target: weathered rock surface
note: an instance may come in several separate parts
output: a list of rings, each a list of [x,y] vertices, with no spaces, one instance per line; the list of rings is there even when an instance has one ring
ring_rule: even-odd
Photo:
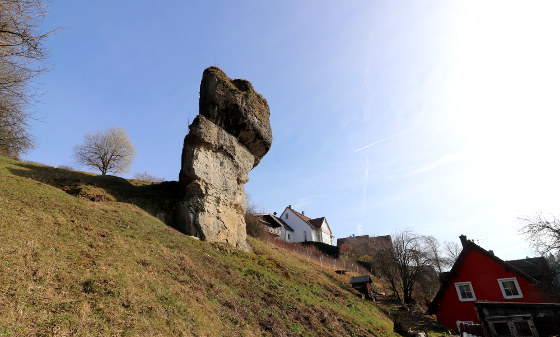
[[[248,181],[248,172],[256,166],[271,147],[272,135],[269,118],[270,114],[268,105],[265,99],[253,89],[252,85],[246,80],[232,80],[217,67],[210,67],[204,71],[200,89],[200,113],[191,124],[189,133],[185,138],[179,179],[186,196],[180,205],[177,222],[179,229],[186,233],[211,242],[225,242],[244,250],[251,250],[246,241],[246,227],[244,217],[246,206],[246,197],[243,185]]]

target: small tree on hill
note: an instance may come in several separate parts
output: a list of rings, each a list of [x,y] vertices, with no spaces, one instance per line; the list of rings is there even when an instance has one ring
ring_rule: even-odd
[[[106,176],[107,172],[121,173],[125,173],[129,168],[134,158],[135,153],[135,149],[130,140],[125,130],[121,128],[112,128],[103,132],[93,133],[89,133],[85,135],[83,144],[76,145],[73,150],[75,159],[79,164],[96,169],[100,170],[101,174]]]

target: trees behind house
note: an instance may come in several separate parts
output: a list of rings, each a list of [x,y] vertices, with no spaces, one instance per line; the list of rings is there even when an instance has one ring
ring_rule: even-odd
[[[560,220],[553,216],[546,216],[540,213],[530,219],[529,217],[520,219],[525,224],[521,230],[521,233],[524,234],[534,249],[541,254],[545,255],[550,254],[558,255],[560,252]]]
[[[393,252],[392,256],[384,252],[385,258],[376,258],[376,263],[380,263],[384,268],[379,269],[390,282],[397,296],[405,303],[411,303],[413,299],[412,294],[416,283],[424,273],[430,272],[434,261],[432,253],[429,248],[429,237],[415,233],[411,231],[403,231],[393,235]]]
[[[417,288],[421,288],[424,296],[430,299],[437,290],[438,280],[437,267],[442,268],[442,257],[433,252],[440,254],[439,244],[433,237],[421,235],[409,230],[404,230],[392,235],[392,242],[376,242],[369,240],[362,243],[368,247],[360,247],[362,251],[367,251],[367,255],[371,257],[371,268],[373,273],[387,281],[398,301],[409,304],[413,302],[413,291]],[[366,260],[364,256],[359,259]]]
[[[105,176],[107,172],[120,173],[125,173],[129,168],[134,158],[135,150],[125,130],[121,128],[112,128],[105,131],[96,133],[89,133],[84,136],[84,141],[82,144],[75,146],[73,151],[75,160],[80,164],[91,168],[98,169]]]
[[[533,249],[546,259],[549,267],[549,276],[540,281],[547,285],[547,290],[553,297],[560,298],[560,220],[551,214],[547,216],[541,213],[539,213],[533,217],[528,217],[519,219],[525,224],[520,231],[526,237]]]
[[[458,242],[454,241],[445,241],[443,244],[443,253],[445,257],[447,263],[446,267],[451,268],[459,256],[462,251],[462,247]]]
[[[17,157],[32,147],[33,144],[28,125],[31,113],[27,110],[34,94],[30,85],[32,80],[45,69],[44,63],[47,55],[43,43],[45,38],[54,31],[41,33],[38,26],[46,13],[46,7],[43,0],[0,0],[0,154]]]

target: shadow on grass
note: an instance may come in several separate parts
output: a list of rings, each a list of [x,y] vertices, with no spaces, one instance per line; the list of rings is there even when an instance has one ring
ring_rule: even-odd
[[[63,190],[72,195],[93,201],[115,201],[133,204],[141,208],[173,227],[173,210],[182,195],[178,181],[170,181],[159,183],[154,183],[138,180],[131,180],[109,175],[104,176],[28,163],[14,163],[18,168],[7,168],[12,174],[41,182]]]

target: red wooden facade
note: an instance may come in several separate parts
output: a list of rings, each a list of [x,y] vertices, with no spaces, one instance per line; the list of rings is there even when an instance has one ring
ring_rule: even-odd
[[[471,321],[480,324],[474,305],[475,301],[512,302],[531,303],[549,303],[556,302],[545,295],[535,277],[528,274],[516,266],[498,258],[490,251],[485,250],[472,242],[467,240],[465,236],[461,236],[463,250],[451,270],[444,278],[440,289],[430,306],[429,312],[436,315],[439,322],[450,329],[457,330],[457,322]],[[526,259],[534,262],[539,259]],[[524,260],[511,261],[519,262]]]

